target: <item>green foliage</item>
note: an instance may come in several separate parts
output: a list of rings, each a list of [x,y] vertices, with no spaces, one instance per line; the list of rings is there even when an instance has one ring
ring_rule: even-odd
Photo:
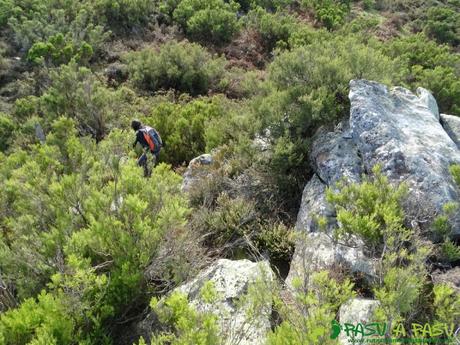
[[[43,59],[47,62],[56,65],[69,63],[73,58],[76,61],[81,63],[86,62],[90,59],[93,53],[93,50],[91,46],[85,42],[82,42],[81,46],[77,47],[71,42],[65,42],[64,36],[60,33],[55,36],[51,36],[47,42],[36,42],[31,48],[28,53],[28,59],[36,63]]]
[[[231,0],[228,2],[221,0],[211,0],[207,1],[193,0],[181,0],[173,14],[174,20],[178,22],[185,32],[192,40],[205,41],[220,45],[230,41],[234,35],[239,29],[240,25],[238,21],[237,14],[239,8],[239,4]]]
[[[316,41],[310,45],[298,47],[278,55],[269,68],[268,80],[265,85],[266,90],[263,95],[254,99],[254,112],[261,130],[269,129],[271,138],[274,142],[272,156],[270,162],[264,164],[269,173],[275,178],[278,191],[284,200],[300,199],[299,195],[309,172],[308,158],[306,159],[311,138],[320,125],[335,123],[341,117],[349,113],[349,104],[347,100],[348,84],[351,79],[362,78],[374,80],[388,81],[392,79],[394,67],[391,61],[369,43],[367,47],[354,37],[342,38],[330,38],[325,41]],[[295,207],[291,202],[290,207]]]
[[[382,174],[380,166],[374,166],[372,179],[363,175],[361,183],[350,183],[346,181],[341,181],[332,189],[327,190],[327,199],[335,208],[339,225],[334,232],[335,236],[342,240],[349,240],[353,241],[353,237],[357,237],[365,243],[367,252],[374,257],[378,257],[377,272],[377,278],[373,288],[376,299],[381,303],[377,311],[377,318],[388,322],[399,321],[406,321],[407,317],[414,317],[414,311],[422,309],[421,295],[426,282],[426,268],[425,263],[431,251],[422,243],[415,232],[404,225],[405,217],[402,207],[402,203],[407,191],[406,187],[402,184],[396,187],[390,185],[386,176]]]
[[[330,326],[331,320],[334,320],[338,307],[356,294],[352,290],[354,285],[348,280],[338,281],[331,276],[329,272],[325,271],[320,272],[309,272],[310,276],[311,285],[306,289],[299,284],[299,282],[293,282],[296,287],[294,294],[294,302],[289,305],[285,305],[281,300],[277,300],[277,307],[284,321],[271,332],[268,337],[268,345],[278,345],[287,344],[291,345],[314,344],[336,344],[338,341],[330,339]]]
[[[1,219],[0,252],[2,279],[6,282],[14,282],[20,299],[29,297],[48,285],[50,298],[57,300],[56,313],[48,312],[50,326],[45,327],[43,333],[55,335],[57,344],[72,343],[60,340],[53,332],[53,322],[71,329],[72,335],[78,335],[78,340],[96,343],[106,338],[104,324],[107,318],[118,316],[129,306],[143,299],[146,290],[144,272],[152,260],[156,262],[155,271],[168,287],[184,279],[193,271],[190,260],[184,258],[185,253],[199,260],[196,242],[184,228],[188,214],[187,202],[180,192],[181,178],[165,165],[159,165],[147,184],[134,160],[128,160],[129,138],[118,131],[113,131],[108,138],[97,146],[88,138],[77,138],[71,119],[61,118],[53,123],[53,132],[48,134],[46,144],[25,151],[19,150],[7,157],[1,156],[1,186],[0,209]],[[40,319],[24,329],[15,325],[3,335],[7,340],[10,333],[28,337],[41,327]],[[169,256],[162,258],[163,246],[168,248]],[[183,248],[172,256],[171,248]],[[189,247],[185,250],[180,243],[187,243]],[[20,308],[18,313],[28,313]],[[73,320],[70,327],[66,320]]]
[[[67,314],[67,307],[59,297],[55,297],[43,291],[38,295],[37,300],[31,298],[25,300],[18,309],[13,309],[0,316],[0,338],[5,345],[26,344],[71,344],[73,341],[73,321]]]
[[[436,284],[433,289],[434,298],[433,305],[435,311],[435,315],[436,321],[450,325],[456,325],[460,320],[460,296],[451,286],[443,284]]]
[[[12,0],[0,0],[0,28],[4,26],[7,23],[8,19],[11,15],[12,11],[14,7],[14,1]]]
[[[48,121],[51,122],[59,116],[64,115],[75,120],[80,133],[87,135],[91,135],[99,141],[106,135],[109,128],[118,127],[123,127],[128,121],[130,115],[130,107],[131,91],[123,88],[114,91],[104,86],[100,79],[87,68],[78,66],[77,62],[73,61],[67,65],[63,65],[58,69],[51,72],[51,85],[44,94],[40,97],[38,107]]]
[[[15,127],[16,127],[13,121],[10,117],[3,113],[0,113],[0,152],[2,152],[6,151],[12,142],[12,140],[14,137]]]
[[[208,345],[217,345],[222,343],[218,336],[218,328],[216,316],[210,313],[201,312],[197,312],[194,307],[190,306],[186,295],[178,292],[174,292],[167,298],[163,301],[158,302],[155,298],[151,302],[151,307],[156,314],[161,322],[169,327],[171,331],[153,335],[151,342],[152,345],[172,344],[173,345],[187,344]],[[205,285],[201,291],[202,295],[209,297],[214,294],[210,285]]]
[[[186,98],[179,102],[173,102],[163,101],[157,104],[150,115],[142,119],[144,122],[155,127],[158,130],[166,144],[162,152],[162,160],[177,166],[181,164],[186,163],[195,157],[205,152],[206,146],[206,137],[207,127],[216,119],[220,117],[224,117],[225,111],[219,97],[212,98],[202,98],[191,101]]]
[[[337,220],[341,225],[336,231],[335,235],[339,238],[347,237],[356,235],[363,239],[374,250],[382,244],[385,234],[395,234],[403,231],[404,223],[404,214],[402,210],[401,204],[408,190],[402,184],[396,189],[390,185],[386,176],[382,174],[380,167],[376,166],[373,170],[373,178],[363,177],[364,179],[360,184],[350,184],[346,181],[339,182],[335,188],[328,189],[327,194],[327,201],[333,204],[337,211]],[[340,192],[334,192],[336,187]]]
[[[439,45],[425,37],[423,34],[417,34],[394,40],[388,45],[384,47],[387,55],[396,60],[396,62],[400,67],[400,78],[406,83],[410,85],[422,86],[432,91],[439,105],[441,112],[460,115],[460,105],[459,101],[460,89],[460,84],[458,81],[460,74],[459,66],[460,58],[458,54],[453,54],[447,45]]]
[[[99,51],[102,47],[102,43],[108,39],[109,33],[104,30],[105,23],[103,23],[94,8],[93,2],[83,1],[75,3],[66,1],[61,2],[55,1],[48,1],[32,0],[28,1],[16,0],[11,15],[8,20],[8,24],[13,32],[13,36],[17,44],[25,50],[27,50],[36,43],[41,42],[48,42],[49,38],[59,34],[63,35],[67,43],[77,47],[82,46],[83,42],[87,42],[95,51]]]
[[[314,9],[316,18],[329,30],[335,29],[343,23],[350,9],[350,0],[304,0],[303,3],[305,7]]]
[[[441,251],[442,257],[445,261],[450,262],[455,262],[460,260],[460,247],[451,241],[447,239],[442,243],[441,247]]]
[[[250,11],[247,16],[247,25],[250,27],[255,29],[261,35],[262,43],[266,52],[271,52],[276,47],[284,48],[288,47],[289,38],[300,29],[300,25],[294,17],[284,12],[280,12],[270,13],[260,7],[257,7]]]
[[[437,40],[438,42],[451,44],[455,46],[460,43],[460,14],[456,11],[448,7],[437,6],[429,8],[427,15],[427,21],[425,26],[425,30],[428,36]]]
[[[98,0],[94,2],[95,11],[104,18],[110,28],[118,30],[126,30],[146,25],[151,19],[154,9],[154,2],[147,0]]]
[[[455,244],[452,240],[454,237],[454,227],[455,219],[458,214],[459,204],[455,202],[450,202],[443,205],[442,213],[435,218],[432,223],[432,227],[436,236],[438,241],[442,243],[439,246],[439,251],[440,255],[439,259],[448,263],[452,263],[460,260],[460,247]],[[454,164],[448,167],[452,177],[457,185],[460,186],[460,165]]]
[[[0,296],[0,344],[56,345],[61,344],[111,344],[115,328],[120,329],[146,307],[152,295],[161,296],[202,268],[204,250],[216,256],[240,257],[259,252],[270,257],[272,263],[287,263],[292,255],[294,221],[303,188],[312,171],[308,159],[311,141],[321,125],[327,130],[349,113],[348,80],[362,78],[414,88],[420,86],[432,90],[442,112],[460,116],[459,1],[366,0],[354,2],[343,0],[214,0],[210,1],[190,0],[0,0]],[[340,225],[335,233],[341,240],[358,237],[365,242],[365,253],[377,263],[374,280],[356,288],[381,300],[377,318],[387,321],[428,321],[458,323],[458,296],[450,287],[428,283],[426,261],[430,253],[414,231],[404,226],[406,220],[401,208],[404,187],[391,187],[378,169],[375,177],[363,178],[362,184],[340,184],[327,197],[336,209]],[[296,285],[292,304],[284,306],[279,297],[274,305],[281,319],[270,334],[269,344],[332,344],[328,331],[341,303],[354,296],[351,283],[342,276],[347,272],[309,273],[306,286]],[[154,344],[218,344],[230,340],[217,335],[216,318],[191,307],[185,297],[175,293],[153,305],[164,326],[154,337]],[[205,152],[213,153],[214,163],[202,169],[204,178],[184,197],[180,177],[164,164],[158,165],[150,179],[144,179],[131,148],[133,131],[126,131],[133,116],[158,129],[166,143],[160,158],[181,171],[180,165]],[[452,236],[453,220],[459,210],[456,204],[447,204],[432,226],[439,239],[430,258],[456,265],[460,252]],[[267,307],[268,290],[250,285],[248,295],[236,303],[249,302],[249,319]],[[126,56],[130,79],[112,84],[111,76]],[[211,305],[216,293],[209,286],[201,292],[204,300]],[[460,185],[460,166],[451,166],[452,177]],[[35,126],[42,126],[47,140],[39,142]],[[203,45],[181,41],[185,37]]]
[[[181,92],[186,92],[194,95],[205,94],[211,88],[216,86],[223,72],[223,60],[218,58],[214,58],[203,48],[197,44],[184,42],[169,42],[159,47],[159,50],[146,49],[131,54],[127,56],[128,65],[132,80],[137,87],[151,91],[174,89]]]

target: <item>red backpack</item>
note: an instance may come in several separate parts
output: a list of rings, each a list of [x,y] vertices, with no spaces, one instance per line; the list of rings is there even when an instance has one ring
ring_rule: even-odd
[[[158,153],[161,149],[163,145],[162,139],[161,138],[157,130],[153,128],[148,126],[144,126],[141,130],[144,136],[144,138],[148,144],[151,152],[156,153]]]

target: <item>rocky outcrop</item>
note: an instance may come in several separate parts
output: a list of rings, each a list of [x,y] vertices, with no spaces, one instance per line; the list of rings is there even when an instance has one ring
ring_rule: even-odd
[[[350,82],[350,96],[351,106],[350,125],[354,142],[361,155],[365,170],[369,172],[376,163],[381,165],[384,173],[389,176],[391,182],[405,182],[409,188],[409,202],[407,211],[411,212],[419,209],[423,210],[423,217],[421,225],[428,224],[431,217],[442,209],[442,205],[459,199],[458,189],[449,174],[449,166],[454,163],[460,163],[460,151],[439,122],[439,113],[433,97],[426,90],[418,88],[419,97],[406,89],[397,87],[390,90],[382,84],[361,80],[355,80]]]
[[[224,259],[220,259],[201,273],[192,281],[179,287],[175,290],[187,295],[190,303],[199,311],[214,313],[217,317],[221,332],[220,336],[228,340],[228,344],[253,345],[264,344],[265,335],[270,329],[270,323],[272,302],[270,293],[274,278],[274,274],[267,262],[261,262],[255,263],[248,260],[241,260],[235,261]],[[262,305],[258,306],[255,313],[247,314],[251,307],[244,299],[249,290],[251,285],[264,297]],[[152,312],[139,326],[142,335],[148,338],[157,325],[155,316]],[[211,303],[204,302],[200,295],[201,289],[208,281],[212,282],[218,298]]]
[[[355,325],[358,323],[364,324],[375,321],[374,316],[374,311],[378,308],[380,304],[377,300],[359,298],[355,298],[350,300],[344,304],[340,307],[339,316],[340,325],[341,324],[349,323]],[[346,336],[348,335],[342,330],[339,337],[339,343],[344,345],[346,344],[350,344],[350,340],[354,340],[353,335]]]
[[[352,80],[350,84],[350,96],[351,107],[350,118],[342,122],[334,131],[328,132],[324,128],[319,130],[313,141],[310,158],[315,174],[305,187],[296,225],[297,232],[307,234],[299,237],[287,282],[291,282],[294,276],[301,276],[311,268],[316,267],[320,269],[326,266],[339,264],[368,275],[373,272],[371,259],[367,259],[360,245],[347,249],[320,235],[309,234],[318,231],[317,217],[324,217],[328,220],[329,233],[336,224],[334,212],[327,203],[325,195],[326,189],[342,178],[355,182],[360,181],[361,175],[369,173],[376,164],[381,165],[383,173],[388,176],[390,182],[396,184],[403,182],[409,187],[408,199],[404,209],[413,220],[412,225],[427,230],[433,217],[441,211],[444,204],[459,200],[459,190],[449,173],[449,165],[460,162],[460,151],[457,146],[460,136],[460,121],[455,117],[440,114],[435,99],[427,90],[419,88],[416,95],[409,90],[399,87],[390,89],[379,83],[362,80]],[[307,270],[303,270],[308,254],[321,264],[307,264]],[[460,235],[460,219],[454,219],[456,235]],[[355,265],[351,257],[366,265],[361,264]]]
[[[208,172],[206,168],[211,166],[213,162],[213,156],[210,154],[204,154],[195,158],[190,161],[187,169],[183,176],[183,182],[181,188],[182,192],[189,192],[197,182],[207,177],[208,176]]]

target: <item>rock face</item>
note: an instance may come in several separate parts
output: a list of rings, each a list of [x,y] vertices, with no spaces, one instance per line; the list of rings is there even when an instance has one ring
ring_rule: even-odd
[[[250,306],[244,303],[244,297],[252,283],[258,292],[269,291],[274,281],[274,274],[267,262],[261,262],[255,263],[248,260],[240,260],[236,261],[221,259],[200,273],[193,281],[179,287],[175,290],[187,295],[190,303],[199,311],[211,312],[217,315],[221,331],[221,337],[225,338],[229,344],[253,345],[264,344],[266,334],[270,329],[270,323],[272,302],[270,294],[265,294],[264,305],[257,309],[256,315],[247,315]],[[217,300],[210,304],[204,302],[200,297],[200,291],[207,281],[212,281],[218,296]],[[155,325],[155,316],[151,314],[140,324],[144,338],[150,334]]]
[[[441,211],[444,204],[458,200],[459,190],[449,173],[449,165],[460,162],[460,151],[457,145],[460,141],[460,119],[449,115],[440,115],[435,99],[427,90],[421,88],[417,89],[417,95],[406,89],[399,87],[390,89],[379,83],[362,80],[351,80],[350,87],[351,112],[349,120],[343,122],[333,131],[328,133],[325,129],[320,129],[313,141],[310,158],[315,174],[305,187],[296,225],[297,231],[308,235],[299,237],[287,282],[291,282],[293,277],[303,272],[301,267],[306,262],[305,255],[311,255],[325,265],[316,265],[321,268],[328,265],[340,264],[366,274],[372,273],[372,262],[364,255],[360,246],[348,251],[320,236],[309,234],[318,231],[317,216],[326,217],[330,229],[336,225],[334,212],[327,204],[325,194],[327,187],[332,187],[341,177],[353,182],[359,182],[362,174],[368,173],[374,165],[381,164],[383,173],[389,177],[391,183],[406,183],[409,189],[406,213],[410,215],[416,215],[414,225],[427,230],[433,217]],[[455,234],[460,237],[460,219],[456,219],[454,224]],[[347,260],[353,256],[361,262],[369,265],[354,265],[353,260]],[[314,251],[319,246],[320,250]]]
[[[376,273],[376,262],[365,256],[363,252],[363,243],[357,240],[353,247],[335,243],[329,236],[324,233],[307,233],[297,245],[293,260],[292,259],[289,275],[286,281],[288,286],[292,286],[292,280],[296,278],[302,278],[313,272],[331,268],[336,265],[349,268],[353,273],[361,273],[367,278],[372,279]]]
[[[387,174],[392,182],[405,182],[410,188],[409,198],[413,209],[422,206],[424,210],[434,213],[440,210],[444,204],[451,201],[458,200],[458,189],[450,176],[449,165],[460,162],[460,151],[441,125],[436,103],[432,96],[425,89],[418,89],[419,97],[404,88],[397,87],[389,90],[384,85],[373,82],[358,80],[350,82],[350,96],[351,106],[350,125],[354,141],[362,157],[365,168],[368,172],[375,164],[381,164],[383,172]],[[426,214],[427,219],[431,216]]]
[[[344,304],[340,307],[339,316],[339,320],[342,325],[346,323],[350,323],[355,325],[359,323],[365,324],[366,323],[375,321],[373,317],[375,311],[379,305],[379,303],[377,300],[356,298],[350,300]],[[349,340],[353,339],[352,336],[348,337],[346,333],[342,330],[339,337],[339,343],[344,345],[346,344],[350,344]]]

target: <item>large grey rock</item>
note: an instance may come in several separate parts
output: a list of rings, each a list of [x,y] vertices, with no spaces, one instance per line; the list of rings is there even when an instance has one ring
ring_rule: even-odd
[[[425,90],[419,90],[420,97],[401,87],[396,87],[390,90],[385,86],[379,83],[362,80],[351,80],[350,85],[350,96],[351,105],[350,126],[352,130],[353,138],[358,150],[362,156],[363,164],[368,172],[375,164],[380,164],[385,174],[389,176],[391,182],[405,182],[409,188],[409,199],[407,211],[413,212],[418,208],[419,214],[425,212],[422,226],[429,224],[429,220],[435,213],[440,212],[444,204],[458,200],[459,195],[458,190],[449,172],[449,166],[454,163],[460,163],[460,151],[441,125],[439,121],[439,115],[432,96]],[[455,226],[458,235],[460,235],[460,226]]]
[[[209,168],[212,164],[214,160],[212,154],[204,154],[195,158],[190,161],[187,169],[183,176],[183,180],[181,188],[182,192],[189,192],[193,187],[197,183],[201,180],[209,176]]]
[[[246,260],[235,261],[224,259],[220,259],[201,273],[190,282],[181,286],[174,290],[187,294],[190,303],[200,312],[211,312],[217,316],[220,329],[220,337],[225,340],[225,344],[255,345],[264,344],[266,335],[270,328],[270,321],[272,309],[272,300],[270,292],[273,285],[275,275],[266,261],[256,263]],[[251,309],[250,303],[244,300],[252,283],[256,290],[260,292],[264,302],[257,307],[256,313],[249,313]],[[212,282],[218,298],[211,303],[205,303],[201,297],[201,290],[208,281]],[[148,332],[145,331],[157,327],[155,317],[152,312],[141,324],[140,328],[145,330],[141,333],[148,337]]]
[[[459,200],[459,191],[449,172],[449,166],[454,163],[460,163],[460,152],[455,142],[460,136],[460,121],[456,118],[440,114],[435,99],[426,89],[418,88],[417,95],[406,89],[397,87],[390,90],[384,85],[374,82],[362,80],[352,80],[350,84],[351,113],[349,121],[344,121],[333,131],[328,133],[323,127],[314,137],[310,158],[315,174],[305,187],[296,225],[297,231],[308,235],[299,237],[287,281],[289,285],[295,276],[306,278],[306,270],[302,268],[306,265],[307,271],[315,265],[309,260],[317,260],[320,268],[337,264],[343,265],[372,276],[373,265],[360,248],[355,248],[350,251],[333,244],[330,239],[321,235],[310,235],[309,233],[318,231],[317,216],[326,217],[328,225],[328,234],[336,225],[334,212],[327,203],[325,193],[327,187],[333,187],[336,182],[343,178],[353,182],[359,182],[362,174],[369,173],[374,165],[380,164],[384,173],[388,176],[391,183],[397,184],[403,182],[410,188],[405,210],[411,220],[411,226],[427,230],[434,216],[440,213],[444,204]],[[460,219],[454,219],[455,234],[460,235]],[[352,257],[368,265],[354,265]]]
[[[440,117],[442,126],[451,139],[452,139],[457,146],[458,147],[460,147],[460,117],[451,115],[441,114]]]
[[[340,307],[339,316],[339,320],[341,324],[349,323],[355,325],[359,323],[365,324],[371,322],[375,322],[374,314],[375,310],[379,307],[380,303],[376,300],[359,298],[353,298],[345,303]],[[343,329],[339,337],[339,343],[344,345],[346,344],[350,344],[350,340],[355,339],[350,333],[348,337],[346,333]]]
[[[362,242],[356,239],[351,243],[344,244],[340,243],[335,243],[331,237],[324,233],[319,232],[317,233],[310,233],[302,235],[301,239],[297,244],[286,283],[288,287],[292,287],[294,279],[300,279],[303,286],[308,287],[308,279],[311,273],[322,270],[328,269],[338,265],[348,269],[352,272],[362,274],[364,278],[371,280],[375,279],[377,262],[367,257],[364,253],[364,247]]]

